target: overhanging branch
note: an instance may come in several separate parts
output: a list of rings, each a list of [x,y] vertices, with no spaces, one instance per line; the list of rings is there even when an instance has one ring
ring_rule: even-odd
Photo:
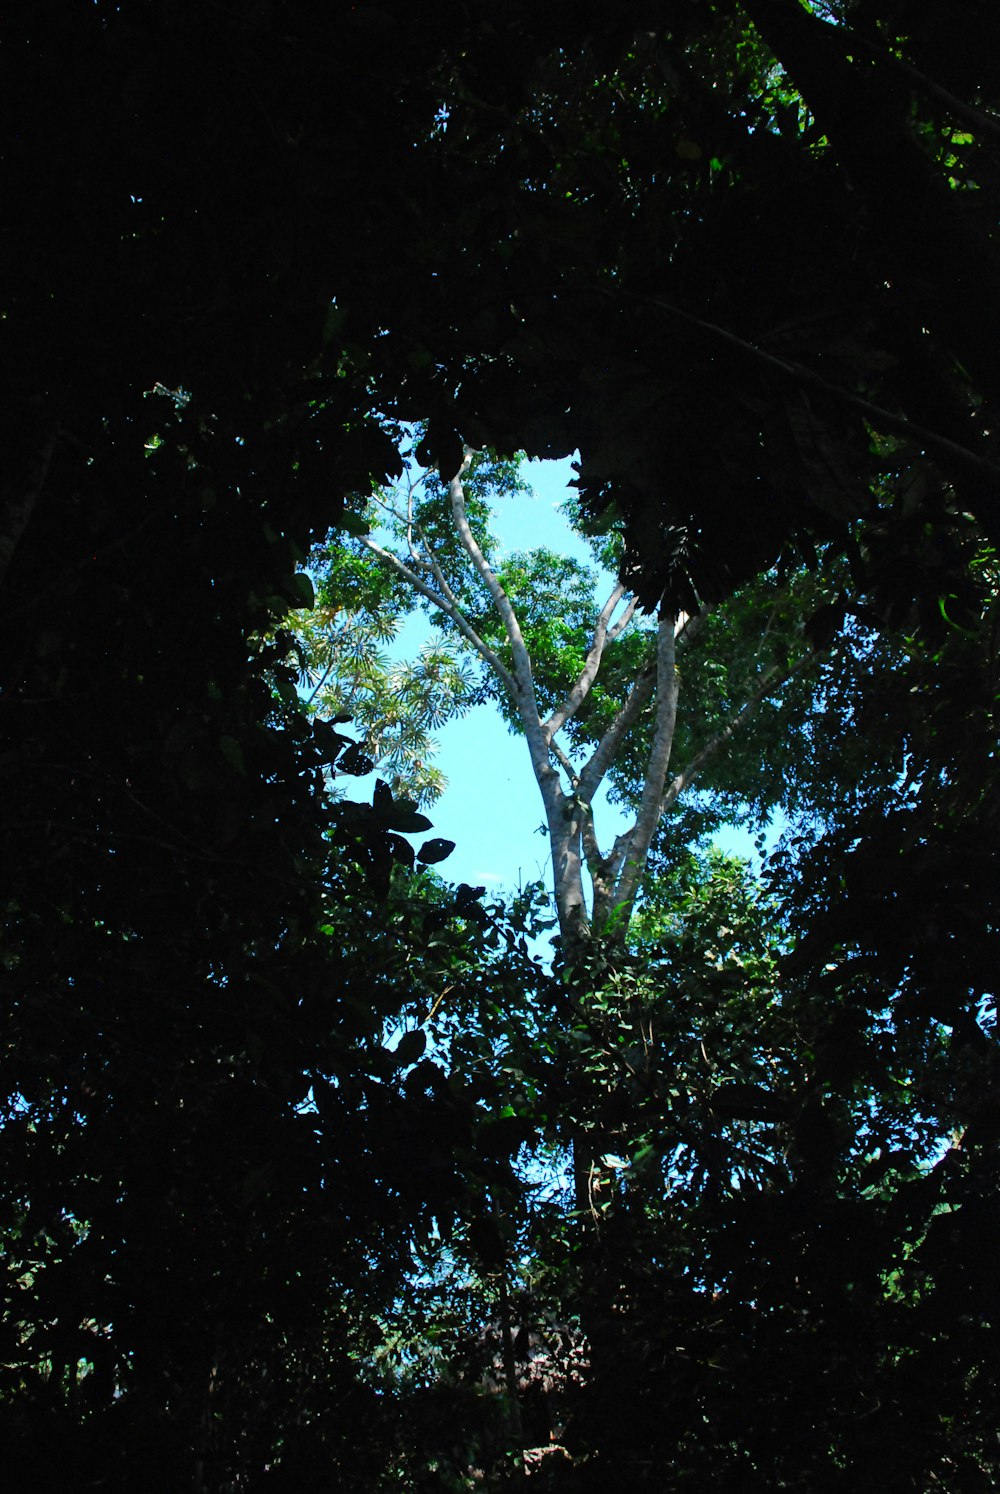
[[[733,348],[758,363],[801,386],[819,389],[835,402],[860,414],[876,428],[910,439],[995,485],[1000,477],[1000,465],[939,433],[882,407],[831,382],[809,367],[777,356],[721,326],[699,317],[661,298],[621,289],[590,286],[579,288],[582,293],[617,301],[632,301],[658,310],[665,315]]]

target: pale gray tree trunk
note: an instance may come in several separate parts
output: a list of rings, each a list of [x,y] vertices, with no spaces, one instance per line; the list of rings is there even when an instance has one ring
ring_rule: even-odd
[[[464,613],[430,542],[414,524],[411,499],[406,514],[395,514],[407,531],[408,563],[367,537],[364,544],[446,617],[499,681],[520,721],[543,807],[550,846],[554,900],[560,928],[563,962],[573,966],[583,960],[595,936],[624,942],[652,845],[665,812],[739,728],[760,700],[778,690],[809,656],[785,671],[765,670],[759,687],[680,772],[670,776],[679,697],[677,650],[695,639],[708,609],[676,619],[663,609],[658,619],[655,644],[616,715],[582,767],[576,768],[556,741],[558,732],[577,714],[598,675],[605,648],[619,637],[633,617],[636,603],[618,583],[598,615],[584,665],[561,704],[544,720],[539,710],[531,659],[517,612],[479,544],[468,519],[463,481],[475,455],[470,450],[447,486],[454,530],[504,629],[510,653],[510,665],[485,641]],[[653,713],[653,736],[634,824],[617,838],[609,853],[601,852],[594,821],[593,800],[636,723],[650,709]]]

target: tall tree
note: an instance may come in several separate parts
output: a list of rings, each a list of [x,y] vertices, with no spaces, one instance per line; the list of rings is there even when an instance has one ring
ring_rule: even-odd
[[[496,468],[468,451],[451,481],[414,469],[411,451],[404,487],[371,501],[367,515],[382,531],[338,539],[315,559],[321,593],[348,576],[373,599],[398,598],[401,583],[412,605],[427,612],[481,669],[480,694],[492,695],[510,726],[522,734],[541,801],[550,845],[554,896],[565,957],[572,963],[594,936],[624,942],[650,856],[667,815],[693,783],[701,786],[759,708],[770,706],[772,760],[780,731],[803,733],[792,712],[777,711],[782,692],[834,640],[845,612],[835,579],[819,573],[772,574],[717,616],[708,606],[676,616],[666,604],[645,617],[623,582],[614,585],[602,607],[594,603],[595,571],[546,549],[501,555],[490,532],[498,479]],[[601,850],[595,797],[609,780],[629,825]],[[743,803],[754,802],[761,817],[778,802],[773,768],[762,762],[742,786]],[[347,661],[331,671],[332,706],[339,710],[353,684],[355,665]],[[613,564],[621,540],[611,532],[598,545]],[[803,684],[795,703],[806,710],[811,685]],[[739,797],[730,773],[730,806]]]

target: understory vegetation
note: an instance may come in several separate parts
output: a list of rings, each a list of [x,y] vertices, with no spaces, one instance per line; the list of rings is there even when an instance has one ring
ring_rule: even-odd
[[[9,18],[4,301],[6,447],[0,499],[0,865],[3,869],[0,1422],[11,1471],[33,1486],[99,1491],[546,1491],[990,1490],[997,1485],[999,1067],[996,1025],[998,632],[1000,16],[985,0],[670,0],[663,4],[364,5],[34,2]],[[523,742],[525,793],[537,793],[549,860],[545,879],[500,896],[448,876],[453,846],[433,823],[449,787],[433,746],[440,725],[484,703]],[[494,537],[529,458],[577,456],[568,516],[594,563]],[[486,761],[469,843],[503,812]],[[393,643],[415,612],[432,631],[412,660]],[[720,848],[732,824],[759,837],[753,863]]]

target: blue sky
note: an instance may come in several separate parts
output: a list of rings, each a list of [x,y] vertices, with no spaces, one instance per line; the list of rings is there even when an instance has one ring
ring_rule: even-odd
[[[449,781],[443,796],[426,811],[433,824],[432,834],[454,841],[456,849],[438,869],[449,881],[483,885],[493,893],[539,879],[549,880],[547,837],[541,831],[544,814],[523,738],[511,734],[493,706],[484,704],[434,734],[440,749],[436,760]],[[569,458],[556,462],[529,462],[524,470],[532,492],[502,501],[495,515],[494,531],[504,548],[511,550],[544,546],[591,563],[590,551],[558,510],[571,491],[572,465]],[[594,805],[599,841],[605,849],[624,826],[622,815],[599,795]],[[399,642],[406,653],[415,654],[432,625],[414,619]],[[742,831],[722,837],[725,847],[752,856],[752,839]],[[615,580],[608,575],[597,604],[603,603]],[[357,788],[371,792],[367,780],[361,780]]]

